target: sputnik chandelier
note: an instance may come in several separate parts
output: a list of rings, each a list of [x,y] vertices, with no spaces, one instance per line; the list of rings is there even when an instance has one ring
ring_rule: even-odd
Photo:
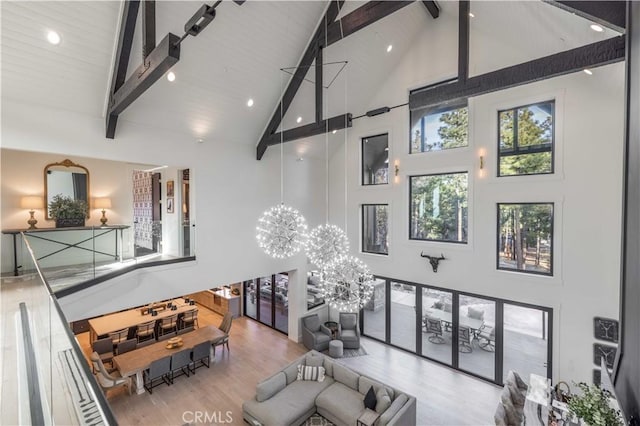
[[[271,208],[263,213],[259,219],[256,229],[256,237],[258,244],[268,256],[278,259],[283,259],[288,258],[298,253],[306,243],[307,237],[307,226],[304,218],[295,208],[281,204]]]
[[[342,256],[345,256],[349,250],[349,244],[348,239],[343,230],[336,226],[331,224],[326,224],[315,227],[309,234],[305,251],[310,261],[322,270],[325,270],[329,264],[335,261]]]
[[[323,289],[323,295],[330,306],[336,309],[340,312],[359,312],[371,298],[374,290],[373,279],[366,264],[359,259],[353,256],[343,256],[333,262],[329,265],[326,271]]]

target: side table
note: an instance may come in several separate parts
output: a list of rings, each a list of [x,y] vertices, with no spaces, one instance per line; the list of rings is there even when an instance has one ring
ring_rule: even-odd
[[[332,335],[331,337],[333,340],[337,339],[338,327],[338,323],[334,321],[328,321],[324,323],[325,327],[327,327],[330,331],[331,329]]]
[[[357,426],[373,426],[377,419],[378,419],[379,415],[377,412],[368,408],[364,408],[366,409],[362,413],[357,420]]]

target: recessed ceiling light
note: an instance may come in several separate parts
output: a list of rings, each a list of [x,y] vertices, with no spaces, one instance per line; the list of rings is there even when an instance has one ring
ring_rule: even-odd
[[[253,99],[249,99],[247,102],[247,106],[250,107],[252,107],[254,105],[254,101]]]
[[[386,146],[384,150],[387,151],[390,149],[387,147]]]
[[[300,162],[304,161],[304,158],[303,157],[299,157],[298,156],[297,161]]]
[[[388,45],[387,50],[386,48],[387,53],[391,52],[393,48],[393,45],[389,44],[391,45]]]
[[[302,117],[300,115],[298,118],[297,116],[296,122],[299,123],[302,121]]]
[[[387,158],[385,161],[386,165],[387,164],[389,163],[389,159]]]
[[[589,69],[585,69],[583,70],[587,75],[591,75],[594,73]]]
[[[205,141],[201,138],[198,138],[196,141],[197,143],[201,144]]]
[[[605,29],[601,26],[597,24],[591,24],[590,27],[593,31],[598,32],[603,32],[604,30]]]
[[[468,13],[469,17],[473,18],[476,16],[471,12]]]
[[[174,73],[173,72],[169,72],[167,75],[167,79],[169,82],[173,82],[174,81],[176,77]]]
[[[47,39],[49,42],[50,43],[54,45],[58,45],[60,43],[61,39],[60,35],[55,31],[49,31],[47,34]]]
[[[332,134],[336,134],[337,132],[337,130],[333,130],[332,133]]]

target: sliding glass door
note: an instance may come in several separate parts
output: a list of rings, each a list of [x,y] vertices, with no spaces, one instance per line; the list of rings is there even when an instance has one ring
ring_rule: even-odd
[[[390,306],[391,316],[391,343],[396,346],[415,352],[416,348],[416,310],[415,306],[416,294],[416,287],[412,285],[391,282],[391,302]]]
[[[543,310],[530,307],[526,307],[508,303],[504,303],[504,324],[503,339],[504,343],[503,372],[505,378],[510,369],[516,371],[527,380],[531,373],[547,377],[547,361],[550,356],[549,334],[550,335],[549,313]]]
[[[272,275],[258,278],[250,280],[244,281],[244,315],[286,334],[288,333],[288,317],[289,313],[288,294],[288,273],[279,273]]]
[[[491,349],[495,344],[495,337],[491,336],[495,329],[496,321],[496,303],[491,300],[474,296],[460,295],[459,300],[458,352],[458,368],[493,381],[495,377],[495,351]]]
[[[440,362],[451,365],[452,361],[452,313],[453,293],[429,288],[422,288],[422,355]]]

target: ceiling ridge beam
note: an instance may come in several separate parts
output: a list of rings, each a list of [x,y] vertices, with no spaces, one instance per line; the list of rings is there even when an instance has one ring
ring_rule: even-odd
[[[423,5],[425,6],[427,10],[434,19],[438,18],[440,13],[440,9],[438,5],[435,1],[430,1],[424,0],[426,1],[422,1]]]
[[[412,92],[409,97],[409,108],[413,110],[437,105],[470,97],[477,96],[567,74],[625,60],[625,40],[623,35],[605,40],[558,53],[469,78],[465,81],[455,81]]]
[[[139,6],[139,0],[128,0],[124,2],[124,7],[122,11],[121,23],[118,38],[110,90],[108,96],[106,120],[106,138],[114,138],[118,116],[110,113],[114,93],[124,84],[131,52],[137,17]]]
[[[469,38],[470,0],[459,0],[459,26],[458,30],[459,34],[458,41],[458,81],[467,81],[469,68]]]
[[[143,12],[142,16],[143,38],[143,61],[145,61],[147,57],[153,50],[156,46],[156,25],[155,4],[155,0],[144,0],[142,6]]]
[[[352,114],[346,113],[329,118],[322,121],[301,126],[281,132],[275,133],[265,140],[266,146],[271,146],[296,140],[303,138],[324,134],[328,131],[341,130],[352,126]]]

